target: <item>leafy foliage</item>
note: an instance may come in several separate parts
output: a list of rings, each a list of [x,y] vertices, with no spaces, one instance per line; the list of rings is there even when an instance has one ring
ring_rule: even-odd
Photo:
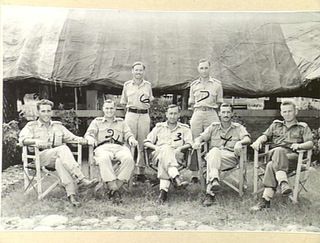
[[[3,138],[2,159],[3,162],[2,165],[2,170],[3,170],[12,165],[21,163],[21,148],[17,146],[18,140],[18,136],[20,131],[19,126],[17,121],[13,120],[8,123],[3,123]]]
[[[151,126],[151,130],[158,122],[162,122],[166,120],[166,115],[165,115],[167,107],[171,104],[171,101],[172,100],[161,97],[159,98],[155,98],[155,99],[152,103],[150,110]]]
[[[79,125],[81,124],[81,120],[78,118],[74,109],[68,110],[61,109],[60,111],[59,109],[58,116],[61,119],[59,119],[66,128],[74,134],[79,135],[80,131],[79,130]]]
[[[314,129],[312,130],[313,136],[313,141],[314,145],[312,153],[313,160],[316,160],[319,165],[320,163],[320,128],[316,129]]]

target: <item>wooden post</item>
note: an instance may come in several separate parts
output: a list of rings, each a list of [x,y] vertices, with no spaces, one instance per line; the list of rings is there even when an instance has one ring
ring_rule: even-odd
[[[182,110],[187,110],[188,108],[189,91],[190,90],[184,90],[182,96]]]
[[[97,110],[98,106],[97,108],[98,91],[96,90],[86,90],[86,109],[89,110]]]
[[[78,110],[78,98],[77,93],[77,89],[75,86],[74,90],[74,94],[75,106],[75,110]]]
[[[173,104],[177,104],[177,94],[173,94],[172,104],[173,102]]]

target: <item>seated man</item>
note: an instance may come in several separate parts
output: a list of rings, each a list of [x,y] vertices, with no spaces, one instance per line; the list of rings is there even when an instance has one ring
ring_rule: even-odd
[[[134,167],[134,161],[129,148],[127,146],[123,146],[126,140],[130,146],[136,146],[138,142],[136,141],[127,124],[122,118],[115,117],[115,110],[116,112],[115,103],[109,99],[104,101],[103,109],[104,117],[98,117],[93,120],[87,130],[85,137],[88,141],[88,145],[95,145],[96,147],[94,151],[94,157],[96,164],[98,164],[102,181],[106,183],[109,189],[109,198],[112,198],[113,202],[118,204],[122,202],[121,195],[119,190],[125,182],[128,182],[132,174]],[[112,161],[120,161],[120,165],[114,170]]]
[[[170,184],[170,179],[172,179],[176,187],[181,188],[187,186],[189,183],[181,181],[177,167],[179,166],[178,161],[182,159],[183,155],[182,151],[191,147],[192,145],[192,134],[188,125],[178,122],[180,115],[180,107],[176,105],[169,105],[166,113],[167,121],[158,123],[148,135],[144,143],[145,146],[153,150],[153,160],[158,162],[158,177],[160,180],[160,194],[158,200],[159,203],[163,204],[167,199],[167,194]]]
[[[22,145],[36,145],[40,150],[40,160],[41,166],[55,167],[56,170],[67,193],[68,198],[72,205],[77,207],[80,206],[80,202],[75,198],[75,190],[74,179],[78,179],[78,188],[79,190],[91,188],[97,185],[98,181],[94,180],[90,181],[86,179],[81,170],[79,165],[75,160],[73,155],[69,148],[62,143],[74,142],[78,142],[82,144],[86,144],[86,139],[76,136],[69,131],[58,121],[51,121],[53,102],[44,99],[37,102],[38,120],[29,122],[26,125],[21,131],[19,135],[19,143]]]
[[[233,168],[239,163],[239,156],[243,145],[251,143],[250,136],[245,127],[238,123],[231,122],[233,114],[233,109],[231,105],[227,104],[221,104],[219,112],[220,122],[214,122],[197,138],[195,140],[193,148],[198,150],[202,141],[210,141],[210,152],[206,155],[207,167],[207,174],[206,183],[207,181],[206,197],[203,203],[204,206],[211,206],[214,202],[215,194],[219,189],[220,186],[219,181],[219,171]]]
[[[270,127],[250,146],[257,151],[261,148],[262,144],[268,141],[272,143],[268,156],[271,161],[267,164],[263,182],[265,188],[263,194],[261,201],[255,206],[250,209],[253,211],[258,211],[265,208],[270,208],[270,201],[272,198],[278,185],[280,185],[281,193],[284,195],[289,195],[292,191],[288,183],[287,173],[296,169],[298,157],[297,150],[302,149],[306,150],[313,148],[312,136],[312,132],[306,123],[296,121],[297,110],[295,104],[290,101],[284,101],[280,107],[280,113],[284,120],[285,121],[274,120]]]

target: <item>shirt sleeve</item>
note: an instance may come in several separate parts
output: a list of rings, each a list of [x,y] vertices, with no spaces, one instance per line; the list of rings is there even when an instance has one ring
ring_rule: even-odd
[[[150,87],[149,92],[149,100],[152,101],[154,100],[154,98],[151,85],[148,87]]]
[[[274,129],[274,123],[272,123],[269,127],[263,134],[263,135],[267,136],[268,140],[270,140],[272,138]]]
[[[128,141],[129,138],[133,136],[133,134],[130,129],[126,122],[124,120],[123,123],[123,136],[126,142],[127,141]]]
[[[126,85],[124,85],[123,88],[120,101],[120,104],[125,104],[123,105],[127,104],[128,101],[126,91]]]
[[[217,94],[217,103],[223,103],[223,89],[221,83],[218,87]]]
[[[209,141],[210,137],[211,139],[211,135],[213,127],[211,125],[205,129],[204,132],[201,133],[199,137],[201,138],[201,140],[206,142]],[[194,139],[196,139],[195,137]]]
[[[147,135],[147,138],[143,141],[146,142],[151,142],[152,144],[156,144],[158,129],[157,125],[156,127],[153,128],[151,132]]]
[[[62,125],[61,124],[61,128],[63,132],[63,141],[64,143],[68,143],[77,141],[80,137],[79,137],[75,135],[71,132],[65,127]]]
[[[308,126],[304,128],[303,137],[303,141],[305,142],[309,141],[313,141],[313,135],[311,129],[310,130],[309,126]]]
[[[26,139],[32,139],[33,137],[33,132],[31,126],[28,124],[26,124],[24,128],[20,131],[19,136],[19,145],[22,146],[23,146],[23,141]]]
[[[184,143],[186,144],[190,144],[191,146],[193,145],[193,141],[191,129],[187,128],[185,130],[184,139]]]
[[[95,120],[93,120],[90,124],[84,136],[84,138],[89,139],[87,140],[94,139],[95,143],[97,140],[98,128]]]
[[[239,135],[241,136],[239,136],[241,140],[246,136],[251,137],[249,133],[247,132],[246,128],[242,125],[240,126],[239,127]]]
[[[188,102],[191,107],[195,102],[195,99],[193,90],[193,86],[190,87],[189,97],[189,101]]]

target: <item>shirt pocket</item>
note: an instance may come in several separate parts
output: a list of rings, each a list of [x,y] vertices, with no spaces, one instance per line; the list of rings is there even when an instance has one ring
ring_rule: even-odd
[[[303,137],[300,131],[301,130],[295,130],[291,132],[290,135],[290,139],[292,143],[299,143],[303,142]]]
[[[114,135],[114,131],[115,133],[114,129],[102,125],[99,129],[98,132],[97,136],[98,138],[99,143],[103,141],[105,141],[111,139]]]
[[[59,146],[63,144],[63,133],[60,131],[54,131],[53,133],[53,137],[51,142],[52,142],[53,147]]]

